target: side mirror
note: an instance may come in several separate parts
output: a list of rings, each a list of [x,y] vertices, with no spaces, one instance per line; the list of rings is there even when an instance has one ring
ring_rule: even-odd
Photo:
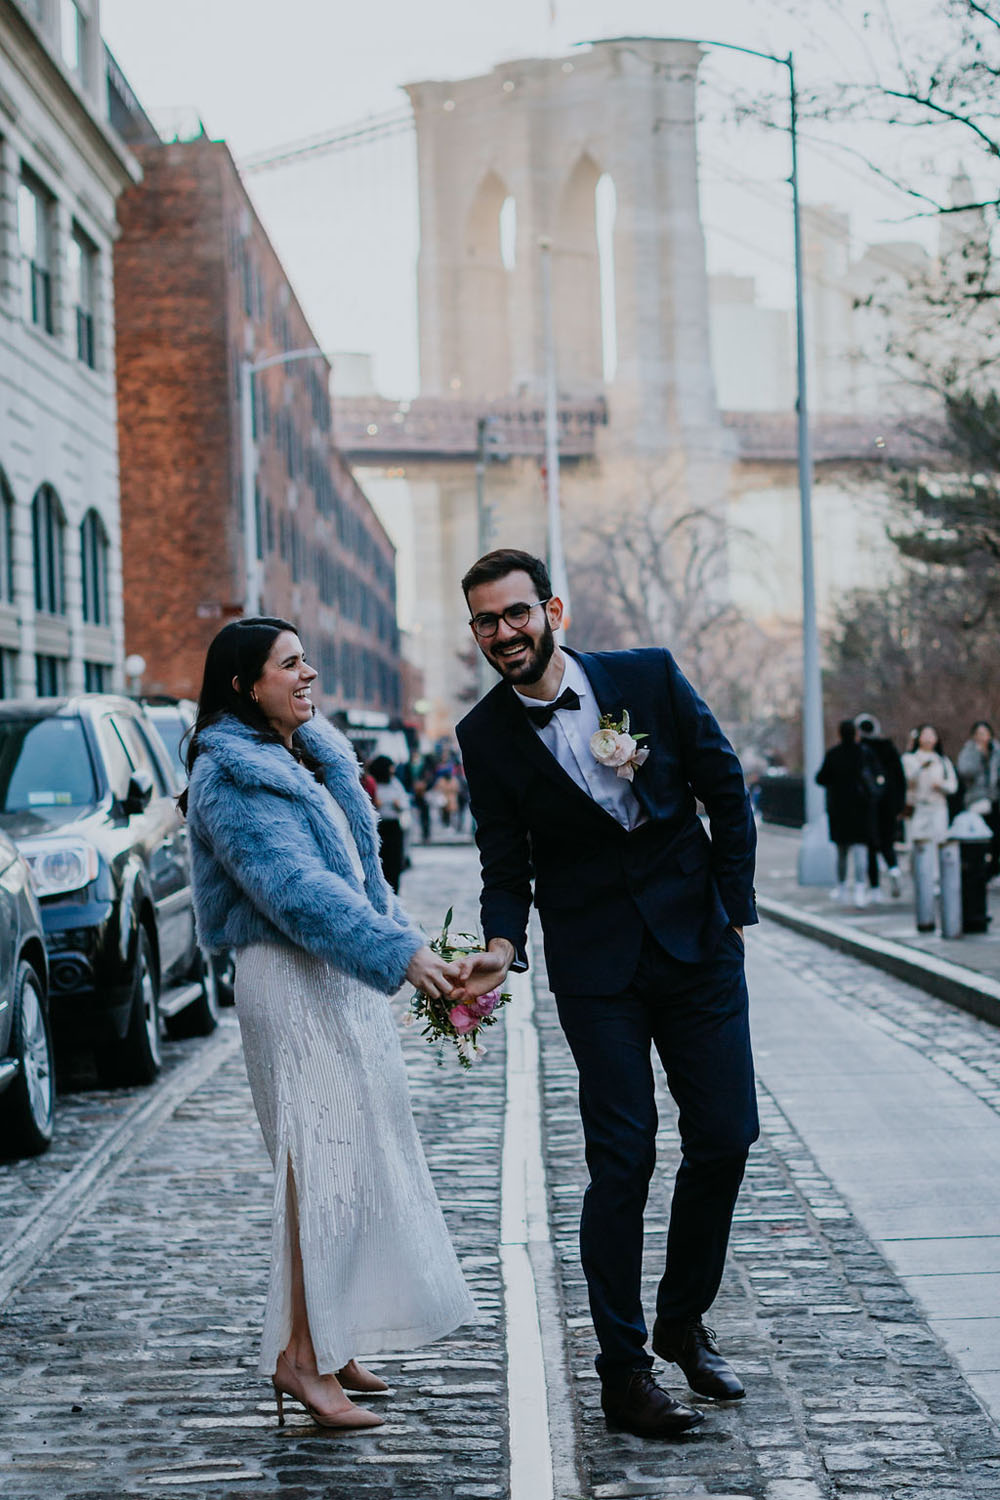
[[[123,803],[123,810],[126,816],[143,812],[148,805],[152,796],[153,786],[152,777],[148,771],[140,769],[133,772],[129,780],[128,788]]]

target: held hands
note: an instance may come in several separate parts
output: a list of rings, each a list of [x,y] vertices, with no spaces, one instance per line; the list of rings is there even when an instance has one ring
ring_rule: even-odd
[[[443,997],[454,998],[453,986],[458,976],[459,965],[446,963],[426,945],[414,952],[404,976],[414,987],[432,998]]]
[[[514,956],[513,946],[505,939],[492,939],[488,951],[470,954],[458,961],[453,967],[456,972],[455,987],[451,997],[461,1004],[474,1000],[502,986]]]

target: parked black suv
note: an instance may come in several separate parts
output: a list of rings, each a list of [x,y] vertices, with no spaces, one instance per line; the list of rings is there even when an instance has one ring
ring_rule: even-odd
[[[12,842],[0,833],[0,1157],[40,1154],[51,1143],[53,1127],[54,1077],[48,1015],[46,954],[40,909],[31,887],[29,869]]]
[[[0,702],[0,827],[16,842],[29,865],[41,907],[49,958],[52,1025],[57,1042],[85,1043],[93,1048],[100,1075],[108,1083],[150,1082],[159,1070],[161,1015],[169,1035],[208,1034],[218,1022],[218,1003],[213,970],[205,961],[195,937],[186,830],[175,804],[176,786],[169,754],[139,706],[127,699],[103,694],[85,694],[70,698]]]

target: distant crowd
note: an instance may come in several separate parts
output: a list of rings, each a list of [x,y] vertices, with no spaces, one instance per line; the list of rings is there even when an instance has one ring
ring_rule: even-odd
[[[378,813],[381,838],[381,856],[383,871],[392,889],[398,893],[402,873],[408,863],[406,849],[415,814],[421,841],[427,843],[439,830],[446,836],[463,835],[469,823],[469,793],[461,763],[451,754],[430,755],[414,752],[407,763],[397,767],[387,755],[376,756],[367,765],[363,774],[364,785]]]
[[[990,837],[990,876],[1000,871],[1000,747],[987,720],[976,721],[954,764],[946,754],[939,733],[933,724],[921,724],[911,731],[907,748],[901,755],[873,715],[864,713],[840,723],[839,742],[828,751],[815,780],[825,788],[830,836],[837,849],[838,864],[836,898],[859,906],[881,899],[880,873],[884,867],[892,896],[901,894],[897,847],[945,843],[955,815],[964,811],[981,818]]]

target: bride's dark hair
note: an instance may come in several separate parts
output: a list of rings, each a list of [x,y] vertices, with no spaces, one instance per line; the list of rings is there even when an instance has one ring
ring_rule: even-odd
[[[189,777],[200,752],[199,736],[204,729],[225,715],[234,715],[266,741],[285,745],[252,696],[253,685],[259,680],[275,640],[283,632],[298,633],[296,625],[279,617],[249,617],[235,620],[225,625],[214,638],[208,648],[195,723],[185,736],[188,740],[185,762]],[[309,756],[301,755],[303,762],[315,773],[318,767]],[[187,790],[178,799],[182,811],[186,811]]]

